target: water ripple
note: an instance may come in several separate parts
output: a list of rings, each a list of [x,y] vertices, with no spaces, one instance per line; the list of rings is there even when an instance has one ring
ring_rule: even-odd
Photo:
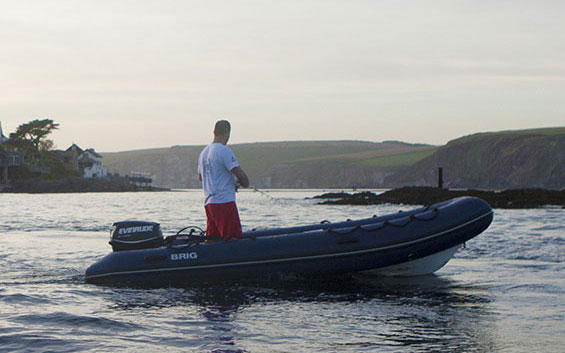
[[[48,297],[43,296],[31,295],[16,293],[17,294],[0,295],[0,301],[11,304],[16,305],[33,305],[48,304],[51,302]]]
[[[36,325],[39,323],[43,325],[47,324],[52,327],[54,326],[63,327],[67,326],[89,328],[100,330],[110,331],[119,329],[126,332],[141,329],[142,327],[133,323],[119,321],[106,318],[80,315],[76,315],[64,312],[52,312],[54,313],[42,314],[28,314],[20,315],[10,318],[10,321],[27,325]]]

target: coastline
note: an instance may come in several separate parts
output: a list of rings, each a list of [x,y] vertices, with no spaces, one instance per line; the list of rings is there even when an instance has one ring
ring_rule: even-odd
[[[393,189],[378,195],[369,191],[351,194],[343,192],[337,193],[326,193],[312,198],[325,200],[318,203],[324,205],[366,205],[389,204],[424,205],[429,205],[444,201],[453,198],[465,196],[471,196],[480,198],[489,203],[491,207],[496,208],[514,209],[535,208],[545,206],[559,206],[565,209],[565,190],[531,189],[514,189],[499,191],[471,190],[452,190],[427,187],[402,187],[404,188]]]
[[[69,177],[60,179],[48,179],[34,178],[16,181],[4,187],[0,193],[28,193],[32,194],[51,193],[77,193],[100,192],[143,192],[168,191],[171,189],[148,186],[137,185],[130,182],[127,179],[118,177],[111,177],[100,179],[87,179],[80,177]]]

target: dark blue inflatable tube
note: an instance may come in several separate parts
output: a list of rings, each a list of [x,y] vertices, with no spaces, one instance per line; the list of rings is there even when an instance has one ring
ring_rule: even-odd
[[[429,273],[444,265],[460,245],[484,231],[492,222],[493,212],[487,203],[480,199],[471,197],[461,197],[426,207],[379,217],[335,223],[326,223],[304,226],[249,231],[244,233],[243,239],[210,243],[190,241],[179,245],[149,249],[113,252],[105,256],[86,270],[86,281],[90,283],[118,284],[123,283],[137,283],[145,285],[166,284],[194,285],[207,280],[274,278],[290,275],[307,276],[321,276],[373,270],[388,274],[412,275]]]

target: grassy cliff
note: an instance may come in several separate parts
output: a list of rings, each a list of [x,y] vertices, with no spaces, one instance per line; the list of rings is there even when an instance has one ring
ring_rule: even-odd
[[[565,188],[565,128],[538,129],[495,132],[477,134],[463,137],[449,142],[435,151],[435,153],[407,167],[403,168],[387,178],[385,182],[388,186],[397,187],[408,185],[415,186],[432,186],[437,184],[437,167],[443,167],[445,187],[459,188],[509,189],[514,188],[541,188],[560,189]]]

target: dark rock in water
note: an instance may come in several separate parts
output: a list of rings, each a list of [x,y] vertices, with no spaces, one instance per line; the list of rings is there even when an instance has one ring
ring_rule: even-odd
[[[371,192],[365,191],[359,193],[351,194],[343,192],[339,193],[328,193],[321,195],[315,196],[311,199],[328,199],[328,201],[323,201],[318,204],[341,204],[362,205],[366,205],[384,203],[388,202],[380,202],[376,199],[377,195]]]
[[[352,194],[344,193],[333,193],[317,196],[314,198],[330,199],[322,202],[318,204],[339,205],[369,205],[390,203],[397,204],[420,205],[428,205],[444,201],[452,198],[464,196],[472,196],[480,198],[488,202],[494,208],[534,208],[546,205],[552,205],[565,207],[565,190],[527,189],[516,189],[500,191],[466,190],[451,190],[426,187],[403,187],[405,188],[394,189],[378,195],[371,192],[364,192]]]
[[[70,177],[59,179],[50,179],[34,178],[16,181],[12,183],[2,191],[8,193],[61,193],[84,192],[123,192],[146,191],[167,191],[170,189],[157,188],[149,186],[141,186],[133,184],[124,178],[116,177],[110,177],[98,179],[87,179],[80,177]]]
[[[327,193],[320,195],[318,195],[311,198],[313,199],[330,199],[345,198],[350,197],[353,195],[343,192],[335,192],[333,193]]]

